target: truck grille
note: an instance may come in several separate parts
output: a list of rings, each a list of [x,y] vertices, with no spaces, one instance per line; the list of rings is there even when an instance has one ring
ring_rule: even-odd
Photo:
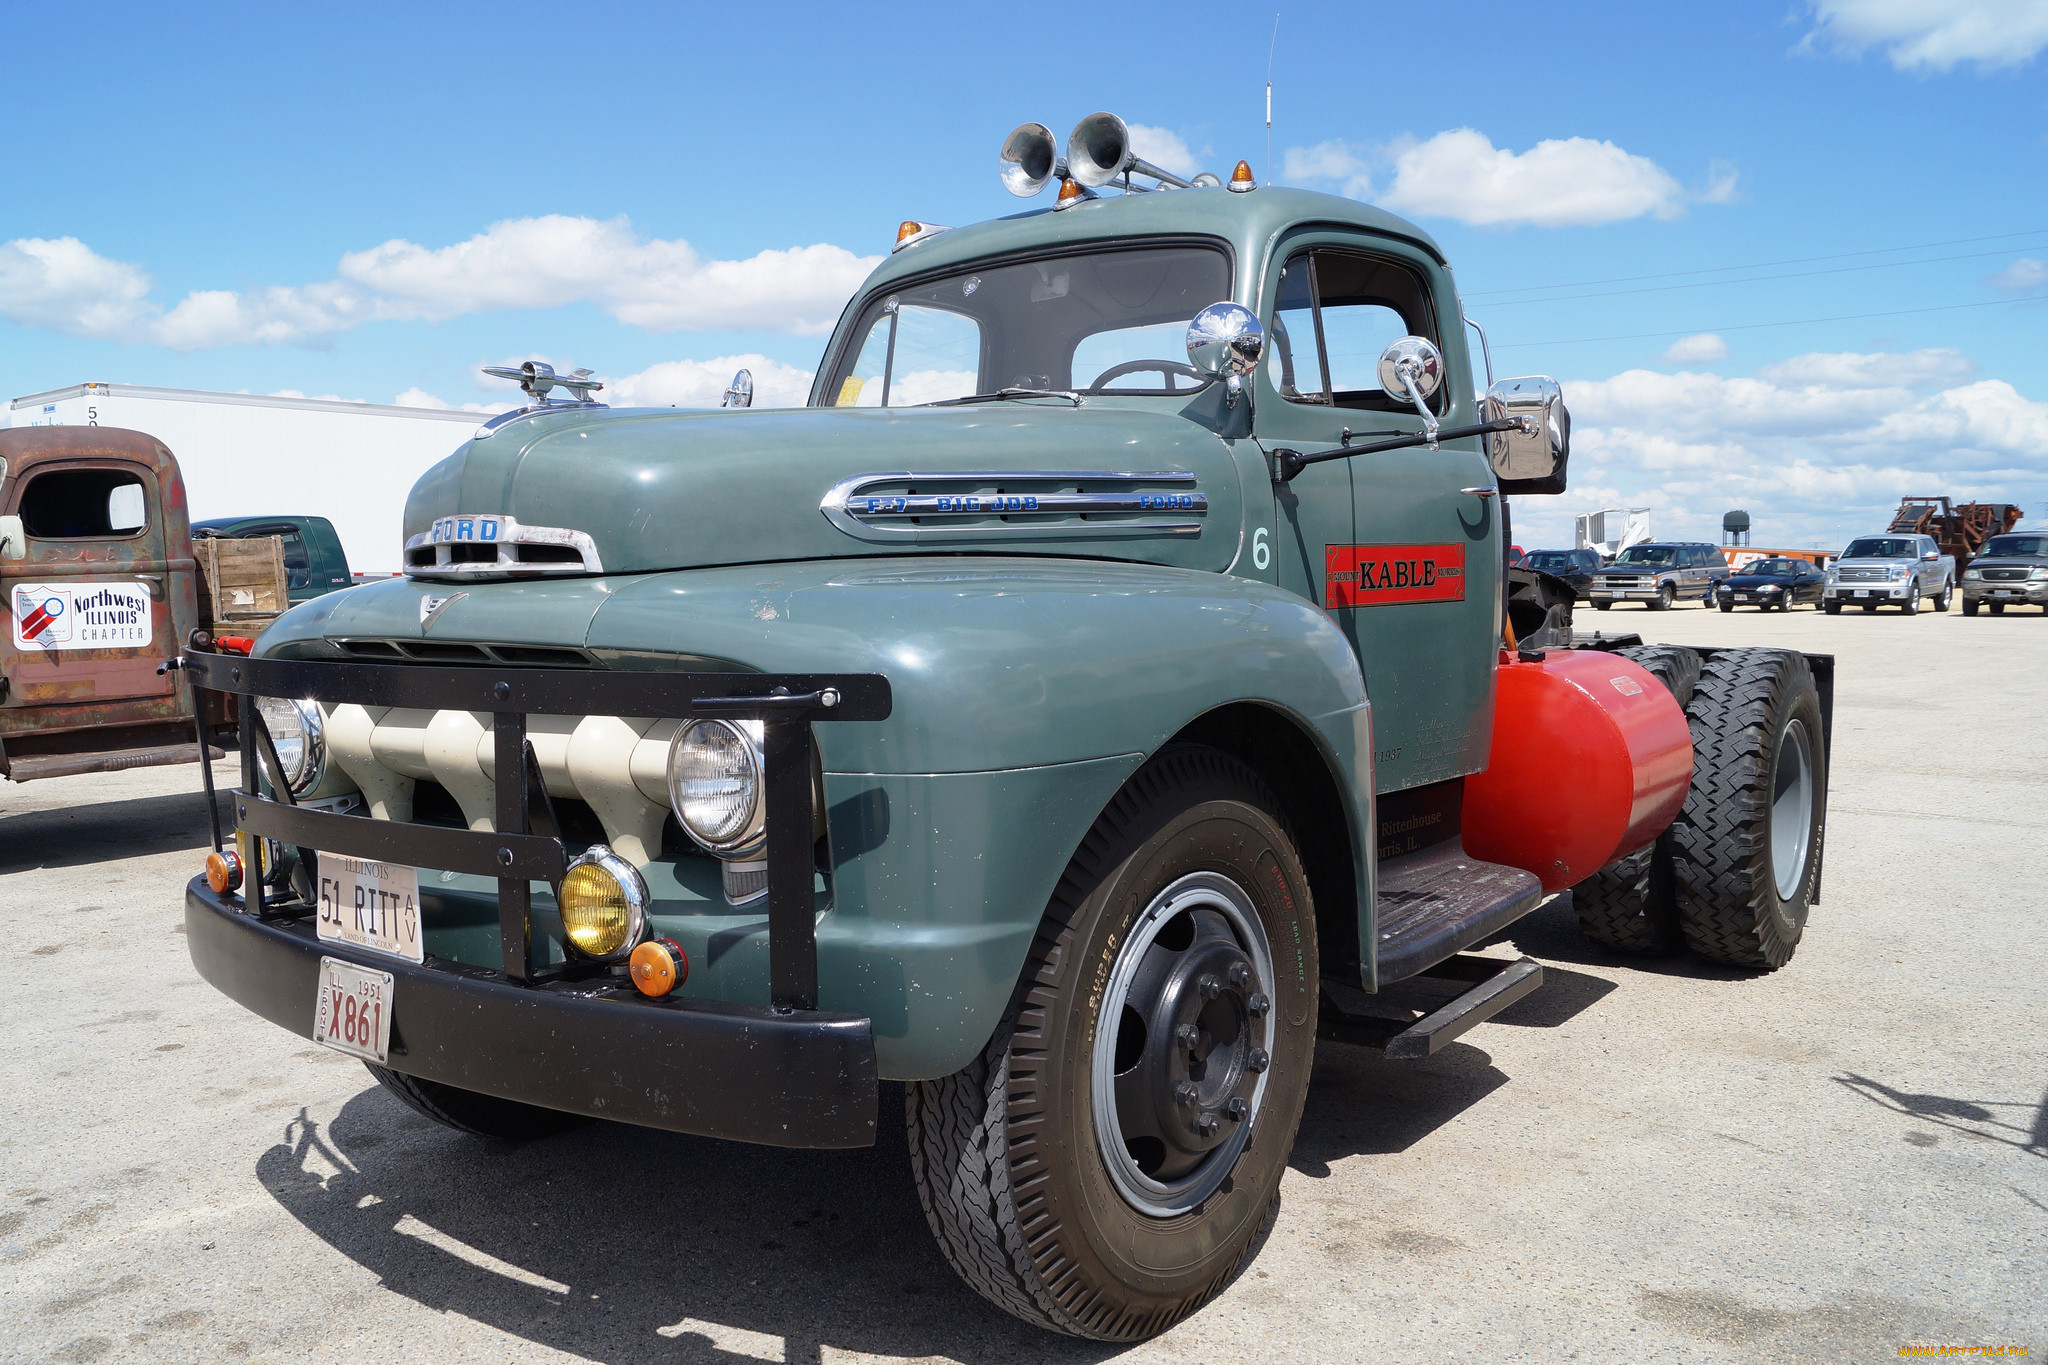
[[[2031,570],[2023,568],[2008,569],[1990,568],[1982,570],[1982,575],[1985,580],[2008,582],[2025,580]]]
[[[1632,575],[1604,575],[1596,580],[1596,585],[1616,589],[1643,589],[1657,587],[1657,581],[1654,576]]]
[[[1850,567],[1841,569],[1838,574],[1838,581],[1848,583],[1876,583],[1889,581],[1890,575],[1889,569],[1884,567]]]

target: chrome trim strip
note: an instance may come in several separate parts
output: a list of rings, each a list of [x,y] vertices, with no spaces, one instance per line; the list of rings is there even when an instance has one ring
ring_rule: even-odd
[[[1174,513],[1197,518],[1207,515],[1207,496],[1194,487],[1198,476],[1188,471],[971,471],[883,472],[859,475],[834,485],[822,498],[819,510],[842,532],[867,540],[969,540],[997,536],[1026,539],[1185,536],[1201,534],[1201,520],[1153,519],[1155,514]],[[864,489],[901,484],[1000,486],[1003,492],[865,494]],[[1103,492],[1036,492],[1031,489],[1066,484],[1166,485],[1187,491],[1149,492],[1138,486]],[[1051,521],[1093,515],[1136,516],[1146,520],[1111,523]],[[905,525],[871,521],[872,517],[938,519],[942,524]]]
[[[505,426],[522,419],[545,414],[576,411],[609,411],[609,404],[593,401],[574,402],[555,400],[546,400],[541,402],[499,414],[478,426],[471,439],[476,440],[488,439]]]

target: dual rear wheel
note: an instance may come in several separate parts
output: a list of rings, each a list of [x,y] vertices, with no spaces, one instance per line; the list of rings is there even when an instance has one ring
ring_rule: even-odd
[[[1693,739],[1694,774],[1681,814],[1658,839],[1573,888],[1574,906],[1587,937],[1620,951],[1643,954],[1670,953],[1684,947],[1716,963],[1770,971],[1785,964],[1795,952],[1818,887],[1825,819],[1826,751],[1817,689],[1804,656],[1790,651],[1759,649],[1724,650],[1703,661],[1694,651],[1664,645],[1618,650],[1661,678],[1685,711]]]

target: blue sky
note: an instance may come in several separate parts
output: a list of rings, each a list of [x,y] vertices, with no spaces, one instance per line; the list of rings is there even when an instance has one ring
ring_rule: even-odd
[[[458,404],[503,402],[477,365],[534,355],[596,368],[626,400],[703,402],[741,356],[789,392],[816,361],[822,331],[903,217],[960,224],[1017,210],[993,174],[1000,137],[1024,118],[1064,129],[1098,107],[1145,126],[1156,159],[1226,171],[1242,155],[1267,177],[1264,88],[1274,9],[1040,4],[1021,28],[1013,10],[850,12],[838,7],[465,8],[111,7],[86,26],[17,27],[1,102],[15,157],[0,208],[0,360],[11,395],[87,380]],[[1279,5],[1271,169],[1276,178],[1371,198],[1423,222],[1445,245],[1502,371],[1556,374],[1580,423],[1572,493],[1519,509],[1525,542],[1567,535],[1572,510],[1650,504],[1664,533],[1711,536],[1725,506],[1749,505],[1763,540],[1828,544],[1860,529],[1905,491],[2048,503],[2048,0],[1783,0],[1715,7],[1440,5]]]

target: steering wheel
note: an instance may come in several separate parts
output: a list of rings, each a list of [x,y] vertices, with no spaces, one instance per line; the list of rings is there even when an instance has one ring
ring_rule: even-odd
[[[1202,379],[1201,374],[1190,365],[1182,362],[1160,359],[1142,359],[1118,363],[1103,371],[1088,387],[1087,392],[1100,392],[1106,384],[1115,379],[1137,372],[1156,371],[1165,376],[1179,375],[1197,381],[1198,387]],[[1166,387],[1170,390],[1173,386],[1169,383]]]

